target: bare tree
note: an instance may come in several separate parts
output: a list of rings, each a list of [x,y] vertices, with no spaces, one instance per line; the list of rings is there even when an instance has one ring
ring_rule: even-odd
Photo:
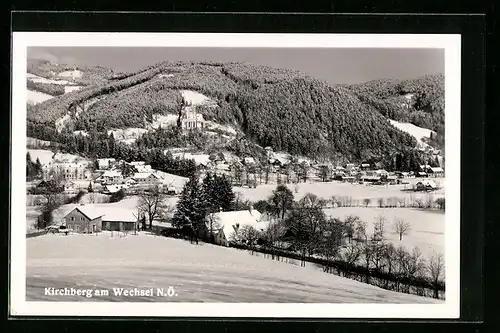
[[[43,199],[42,198],[42,203],[39,208],[41,212],[42,216],[40,220],[39,227],[44,228],[52,223],[52,212],[58,208],[63,204],[64,200],[64,196],[62,195],[63,185],[63,181],[62,176],[58,173],[54,173],[51,179],[45,182],[45,186],[42,190],[41,194]]]
[[[382,208],[384,206],[384,202],[383,198],[379,198],[377,201],[380,208]]]
[[[434,287],[434,298],[439,298],[439,291],[441,282],[444,277],[444,257],[442,253],[433,253],[429,261],[427,268],[432,282]]]
[[[355,238],[359,241],[363,242],[367,242],[368,238],[367,229],[367,223],[361,220],[357,220],[356,222],[355,233]]]
[[[367,206],[371,203],[371,199],[369,198],[365,198],[363,201],[365,205],[365,207],[369,207]]]
[[[345,232],[348,239],[348,241],[350,244],[355,235],[357,225],[360,220],[359,217],[352,215],[348,215],[350,216],[347,216],[344,222],[345,228]]]
[[[165,205],[165,201],[166,197],[160,190],[158,185],[147,190],[139,192],[139,198],[137,206],[138,210],[145,215],[149,222],[148,228],[151,229],[152,227],[153,220],[157,218],[161,218],[164,214],[164,210],[167,206]]]
[[[214,243],[214,230],[219,230],[222,228],[222,224],[221,224],[219,219],[218,216],[213,213],[212,213],[207,216],[209,227],[209,238],[211,243]]]
[[[395,233],[399,235],[399,240],[401,241],[403,237],[403,236],[408,235],[411,229],[411,227],[410,223],[406,222],[402,219],[397,218],[394,224],[394,229]]]
[[[438,198],[436,199],[436,203],[439,209],[441,210],[445,210],[445,199],[443,196],[442,198]]]
[[[343,261],[349,265],[353,265],[357,262],[360,257],[361,252],[360,251],[360,247],[356,244],[352,243],[345,246],[341,254],[342,261]]]
[[[265,238],[266,245],[272,252],[272,259],[276,259],[279,260],[279,258],[276,254],[276,246],[279,241],[280,236],[285,232],[285,230],[283,222],[275,217],[271,217],[271,220],[268,225],[263,234],[264,240]]]
[[[94,204],[96,200],[95,197],[95,193],[91,192],[90,192],[88,196],[89,200],[89,203],[93,204],[93,202]]]
[[[380,215],[375,218],[373,235],[372,236],[371,240],[374,242],[383,242],[385,239],[385,224],[387,220],[384,216]]]
[[[319,253],[323,256],[327,263],[324,268],[324,272],[330,273],[332,267],[331,265],[333,260],[339,256],[341,247],[344,241],[344,224],[340,220],[333,218],[323,223],[321,233],[321,237],[319,241],[318,247]]]

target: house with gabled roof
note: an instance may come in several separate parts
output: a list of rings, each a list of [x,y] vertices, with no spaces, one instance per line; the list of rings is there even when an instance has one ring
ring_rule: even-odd
[[[269,221],[266,214],[262,214],[251,207],[249,210],[235,211],[220,212],[211,214],[210,218],[212,223],[219,227],[213,231],[216,244],[228,246],[230,241],[238,241],[240,234],[240,230],[245,226],[252,226],[258,231],[264,231],[269,224]],[[210,226],[206,227],[210,230]]]
[[[64,218],[67,228],[71,231],[82,233],[93,233],[100,232],[102,228],[102,216],[105,215],[89,206],[82,205],[75,208],[68,213]]]

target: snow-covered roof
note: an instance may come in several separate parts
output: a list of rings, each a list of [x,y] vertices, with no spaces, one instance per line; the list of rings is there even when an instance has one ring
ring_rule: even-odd
[[[103,223],[108,221],[113,222],[136,222],[137,220],[133,210],[117,207],[100,207],[96,210],[103,214],[102,219]]]
[[[118,177],[122,176],[122,175],[121,171],[113,170],[108,170],[103,173],[102,177]]]
[[[417,182],[417,186],[419,183],[425,186],[426,187],[437,188],[437,184],[434,181],[430,180],[424,180],[426,181],[421,181]]]
[[[158,220],[153,220],[152,223],[153,226],[156,226],[166,228],[174,228],[173,224],[172,223]]]
[[[153,176],[156,178],[160,178],[158,176],[151,172],[137,172],[136,174],[135,172],[133,178],[136,179],[143,179],[147,178],[152,175]]]
[[[216,165],[216,169],[221,170],[222,170],[226,171],[230,169],[230,166],[227,164],[220,163]]]
[[[161,181],[163,185],[166,185],[172,187],[178,188],[182,188],[186,182],[190,180],[186,177],[184,177],[160,171],[155,170],[155,174]]]
[[[432,167],[429,169],[433,171],[432,172],[436,173],[437,172],[444,172],[444,169],[440,167]]]
[[[103,213],[96,209],[92,206],[87,206],[83,205],[75,208],[75,209],[79,211],[84,215],[91,220],[95,219],[104,215]]]
[[[255,163],[255,161],[253,157],[245,157],[244,159],[244,163],[247,164],[251,164]]]
[[[128,186],[120,185],[106,185],[106,187],[107,191],[111,193],[115,193],[119,191],[119,190],[127,187]]]
[[[145,165],[145,161],[134,161],[130,162],[130,165],[137,166]]]
[[[250,210],[234,211],[213,213],[213,217],[214,221],[222,226],[222,230],[228,240],[233,232],[237,233],[243,226],[247,225],[252,226],[259,231],[267,229],[268,224],[267,219],[265,219],[263,215],[255,209]]]

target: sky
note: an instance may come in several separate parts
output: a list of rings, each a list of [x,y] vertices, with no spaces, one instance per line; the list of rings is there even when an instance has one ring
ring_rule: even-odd
[[[176,61],[181,60],[204,61],[239,61],[279,68],[285,68],[298,70],[333,84],[350,84],[385,78],[404,79],[414,78],[429,74],[444,73],[444,49],[417,49],[359,48],[355,49],[345,48],[232,48],[194,47],[190,48],[182,47],[153,47],[149,48],[117,47],[29,47],[28,52],[28,58],[49,60],[56,63],[74,65],[98,65],[110,68],[117,72],[129,72],[151,65],[160,61]]]

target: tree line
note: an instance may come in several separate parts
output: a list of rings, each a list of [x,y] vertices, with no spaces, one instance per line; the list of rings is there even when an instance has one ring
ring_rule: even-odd
[[[30,90],[36,91],[48,94],[52,96],[59,96],[65,94],[65,89],[64,85],[61,85],[52,83],[34,82],[33,80],[27,79],[27,88]]]
[[[305,195],[302,199],[295,201],[293,193],[283,185],[277,187],[270,197],[255,204],[255,208],[268,214],[271,218],[269,225],[263,232],[248,225],[238,236],[236,245],[243,245],[254,251],[261,249],[272,255],[273,258],[279,260],[279,256],[291,254],[300,261],[301,266],[305,266],[307,262],[321,262],[325,272],[332,273],[336,267],[337,274],[350,277],[350,274],[362,276],[365,283],[374,283],[387,289],[405,292],[412,290],[423,296],[427,290],[432,290],[434,298],[439,298],[444,288],[444,257],[440,254],[435,254],[426,260],[418,248],[409,251],[403,246],[398,246],[388,241],[387,236],[390,231],[397,234],[401,242],[411,231],[410,223],[398,218],[390,225],[388,220],[382,216],[375,217],[373,231],[369,231],[367,222],[363,221],[356,216],[350,216],[343,220],[326,216],[323,210],[325,201],[312,194]]]

